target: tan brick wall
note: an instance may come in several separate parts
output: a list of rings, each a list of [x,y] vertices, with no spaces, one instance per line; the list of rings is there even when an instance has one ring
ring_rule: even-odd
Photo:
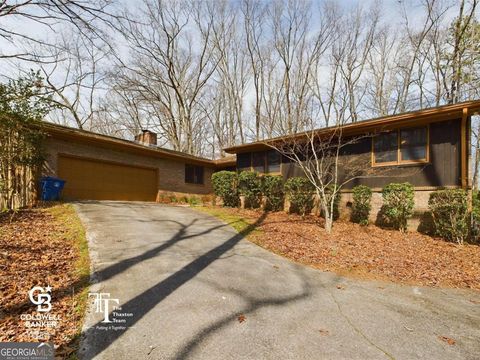
[[[57,172],[57,166],[58,154],[65,154],[94,159],[103,160],[121,163],[127,165],[133,165],[150,167],[159,169],[158,187],[159,191],[167,191],[190,194],[212,194],[211,177],[214,168],[204,167],[204,185],[188,184],[184,182],[185,170],[185,162],[175,160],[139,155],[121,151],[114,150],[93,145],[51,138],[48,138],[46,142],[47,160],[46,168],[43,173],[45,175],[56,176]]]
[[[417,230],[420,225],[420,219],[425,212],[428,211],[428,203],[429,197],[433,190],[416,190],[414,198],[415,203],[414,210],[415,213],[412,219],[410,219],[408,225],[410,230]],[[353,194],[350,192],[342,192],[341,198],[339,206],[341,217],[347,219],[349,218],[351,211],[351,206],[353,202]],[[383,204],[381,191],[373,191],[372,196],[372,201],[371,203],[372,207],[369,218],[372,223],[376,222],[378,214]]]

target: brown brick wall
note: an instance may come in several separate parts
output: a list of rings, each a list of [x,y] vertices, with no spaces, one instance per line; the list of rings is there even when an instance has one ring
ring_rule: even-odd
[[[204,167],[204,185],[188,184],[184,181],[185,162],[169,159],[139,155],[121,151],[114,150],[94,145],[62,140],[53,138],[48,138],[46,142],[47,160],[46,168],[43,172],[44,175],[56,176],[57,172],[57,164],[58,154],[64,154],[94,159],[103,160],[121,163],[127,165],[133,165],[150,167],[159,169],[159,177],[158,190],[190,194],[212,194],[211,177],[214,168]]]

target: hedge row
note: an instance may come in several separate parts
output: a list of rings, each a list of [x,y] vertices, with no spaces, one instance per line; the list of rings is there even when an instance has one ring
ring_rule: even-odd
[[[261,176],[254,172],[241,172],[240,174],[230,171],[220,171],[212,175],[212,184],[215,195],[222,199],[224,206],[231,207],[237,207],[240,203],[240,196],[243,196],[245,202],[244,206],[248,208],[257,208],[261,206],[262,199],[264,209],[270,211],[279,211],[283,209],[285,196],[289,199],[292,211],[304,215],[312,210],[313,206],[313,196],[314,190],[312,186],[305,178],[295,177],[289,179],[284,183],[282,176],[267,175]]]
[[[273,176],[269,175],[261,176],[253,172],[242,172],[222,171],[212,174],[212,182],[215,195],[222,199],[224,206],[237,207],[240,203],[240,196],[244,197],[245,202],[244,206],[248,208],[257,208],[263,205],[265,210],[277,211],[282,210],[285,197],[290,201],[290,211],[303,215],[310,213],[314,205],[314,187],[307,179],[300,177],[293,177],[284,182],[281,176]],[[442,190],[431,193],[429,201],[429,208],[432,219],[435,234],[445,239],[461,243],[468,238],[471,226],[467,203],[467,194],[464,190],[455,189],[451,190]],[[382,198],[383,202],[380,214],[383,223],[401,231],[406,231],[408,219],[413,216],[414,208],[414,187],[408,183],[392,183],[385,186],[382,190]],[[353,198],[351,220],[362,225],[368,225],[371,208],[372,191],[368,186],[360,185],[353,188]],[[338,195],[334,207],[334,219],[338,218],[338,204],[340,199]],[[474,213],[476,219],[480,221],[480,199],[478,208]]]

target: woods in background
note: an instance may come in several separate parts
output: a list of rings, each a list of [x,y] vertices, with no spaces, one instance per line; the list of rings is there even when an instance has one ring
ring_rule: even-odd
[[[177,150],[210,157],[223,156],[222,148],[241,143],[318,127],[340,124],[417,109],[479,98],[480,84],[480,26],[478,20],[477,0],[449,1],[445,0],[399,1],[395,5],[379,2],[359,3],[354,6],[345,6],[339,1],[195,1],[191,0],[173,1],[144,0],[132,6],[120,3],[93,1],[70,2],[63,18],[63,31],[40,41],[28,37],[22,38],[23,51],[4,54],[2,59],[22,71],[32,68],[40,71],[44,81],[46,95],[50,95],[56,106],[47,116],[48,120],[116,136],[131,138],[143,128],[158,132],[161,145]],[[27,20],[35,21],[33,6],[27,2],[22,9]],[[5,10],[5,3],[0,9],[1,18],[18,19],[21,14]],[[479,125],[475,122],[472,141],[478,155],[480,151],[478,137]],[[44,7],[42,11],[55,17],[60,8]],[[474,161],[474,174],[478,178],[478,161]]]

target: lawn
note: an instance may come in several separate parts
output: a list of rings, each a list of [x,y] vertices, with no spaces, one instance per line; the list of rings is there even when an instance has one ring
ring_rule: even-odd
[[[1,292],[0,305],[0,341],[52,341],[56,348],[56,355],[62,358],[75,358],[75,351],[78,345],[87,299],[89,280],[89,260],[87,243],[83,227],[71,204],[58,204],[53,206],[20,211],[14,214],[0,214],[0,288]],[[36,306],[29,301],[28,291],[35,285],[52,288],[52,309],[48,314],[60,317],[56,327],[41,326],[37,328],[29,328],[25,320],[20,316],[43,314],[37,312]]]
[[[254,231],[247,236],[248,240],[262,247],[287,258],[326,271],[331,271],[342,275],[366,279],[373,279],[420,285],[446,287],[480,289],[480,245],[458,245],[415,232],[402,233],[395,230],[383,229],[373,225],[363,226],[346,221],[337,221],[331,234],[326,233],[322,226],[324,220],[315,216],[302,217],[297,215],[278,212],[267,214]],[[213,207],[201,207],[200,209],[229,223],[239,224],[252,224],[263,215],[261,211]]]

